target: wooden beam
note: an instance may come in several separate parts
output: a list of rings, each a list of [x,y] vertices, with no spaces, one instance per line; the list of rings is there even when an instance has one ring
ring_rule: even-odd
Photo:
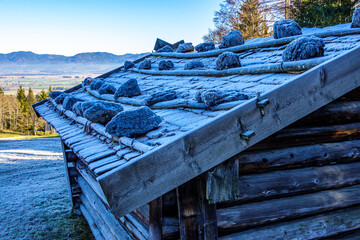
[[[216,118],[207,124],[196,129],[173,141],[147,153],[132,162],[114,169],[102,175],[98,179],[113,212],[117,216],[121,216],[151,201],[188,181],[264,139],[350,91],[360,86],[360,47],[346,53],[324,63],[261,96],[264,99],[269,99],[269,103],[264,109],[264,115],[261,114],[257,104],[257,99],[253,99]],[[242,133],[250,131],[255,134],[249,139],[242,138]]]
[[[150,207],[149,226],[149,240],[161,240],[162,238],[162,199],[161,197],[154,200],[150,203]]]

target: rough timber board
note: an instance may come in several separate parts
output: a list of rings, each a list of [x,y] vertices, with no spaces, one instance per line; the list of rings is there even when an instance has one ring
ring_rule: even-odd
[[[98,179],[115,216],[122,216],[184,183],[278,131],[350,91],[360,86],[360,49],[359,47],[347,53],[328,61],[263,95],[262,98],[270,99],[270,103],[265,109],[265,115],[261,116],[260,112],[256,105],[256,99],[251,100],[216,118],[208,124],[198,128],[179,138],[148,153],[139,158],[131,164],[126,164],[103,175]],[[240,139],[240,133],[249,130],[254,131],[255,135],[248,141]],[[118,184],[126,179],[127,184]]]

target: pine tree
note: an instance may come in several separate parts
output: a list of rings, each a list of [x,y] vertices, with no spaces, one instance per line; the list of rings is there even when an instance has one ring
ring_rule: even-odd
[[[22,86],[21,84],[18,90],[17,89],[17,93],[16,97],[18,101],[20,104],[20,106],[23,112],[26,112],[28,108],[28,104],[27,99],[25,94],[25,90]]]
[[[27,99],[28,107],[28,114],[30,118],[32,126],[33,134],[36,135],[37,127],[37,117],[35,112],[32,106],[36,101],[36,99],[33,92],[32,88],[30,87],[28,91],[28,94],[26,98]],[[28,130],[30,130],[29,127],[28,125]],[[29,117],[27,120],[29,121]]]
[[[47,93],[48,95],[53,91],[51,85],[50,85]]]
[[[37,101],[41,101],[47,98],[48,98],[48,94],[46,93],[44,89],[42,89],[40,93],[36,94],[36,99]]]

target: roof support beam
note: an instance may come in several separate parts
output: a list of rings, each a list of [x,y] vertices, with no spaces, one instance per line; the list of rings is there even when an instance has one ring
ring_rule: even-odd
[[[360,86],[360,47],[326,62],[300,75],[293,80],[270,91],[261,96],[264,99],[269,99],[269,103],[263,110],[264,115],[258,110],[256,97],[216,118],[211,122],[188,133],[184,136],[145,154],[141,157],[103,175],[98,179],[114,214],[119,217],[147,203],[186,182],[264,139],[348,92]],[[248,139],[240,138],[241,134],[248,131],[254,131],[253,135]]]

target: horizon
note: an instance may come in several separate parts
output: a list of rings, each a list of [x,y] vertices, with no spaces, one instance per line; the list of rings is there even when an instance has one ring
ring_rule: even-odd
[[[75,2],[68,0],[57,2],[41,0],[35,0],[30,2],[23,0],[14,1],[0,0],[0,19],[4,24],[0,28],[4,37],[0,39],[0,52],[7,54],[13,52],[29,51],[39,54],[51,54],[72,56],[78,53],[95,52],[106,52],[118,55],[143,53],[152,51],[157,37],[172,43],[183,39],[187,42],[191,42],[195,45],[203,41],[202,36],[208,33],[208,29],[213,27],[214,12],[219,9],[220,0],[213,0],[209,1],[203,0],[196,1],[184,0],[180,2],[165,2],[158,0],[150,1],[140,0],[129,2],[121,2],[113,0],[106,0],[101,2],[80,0]]]

